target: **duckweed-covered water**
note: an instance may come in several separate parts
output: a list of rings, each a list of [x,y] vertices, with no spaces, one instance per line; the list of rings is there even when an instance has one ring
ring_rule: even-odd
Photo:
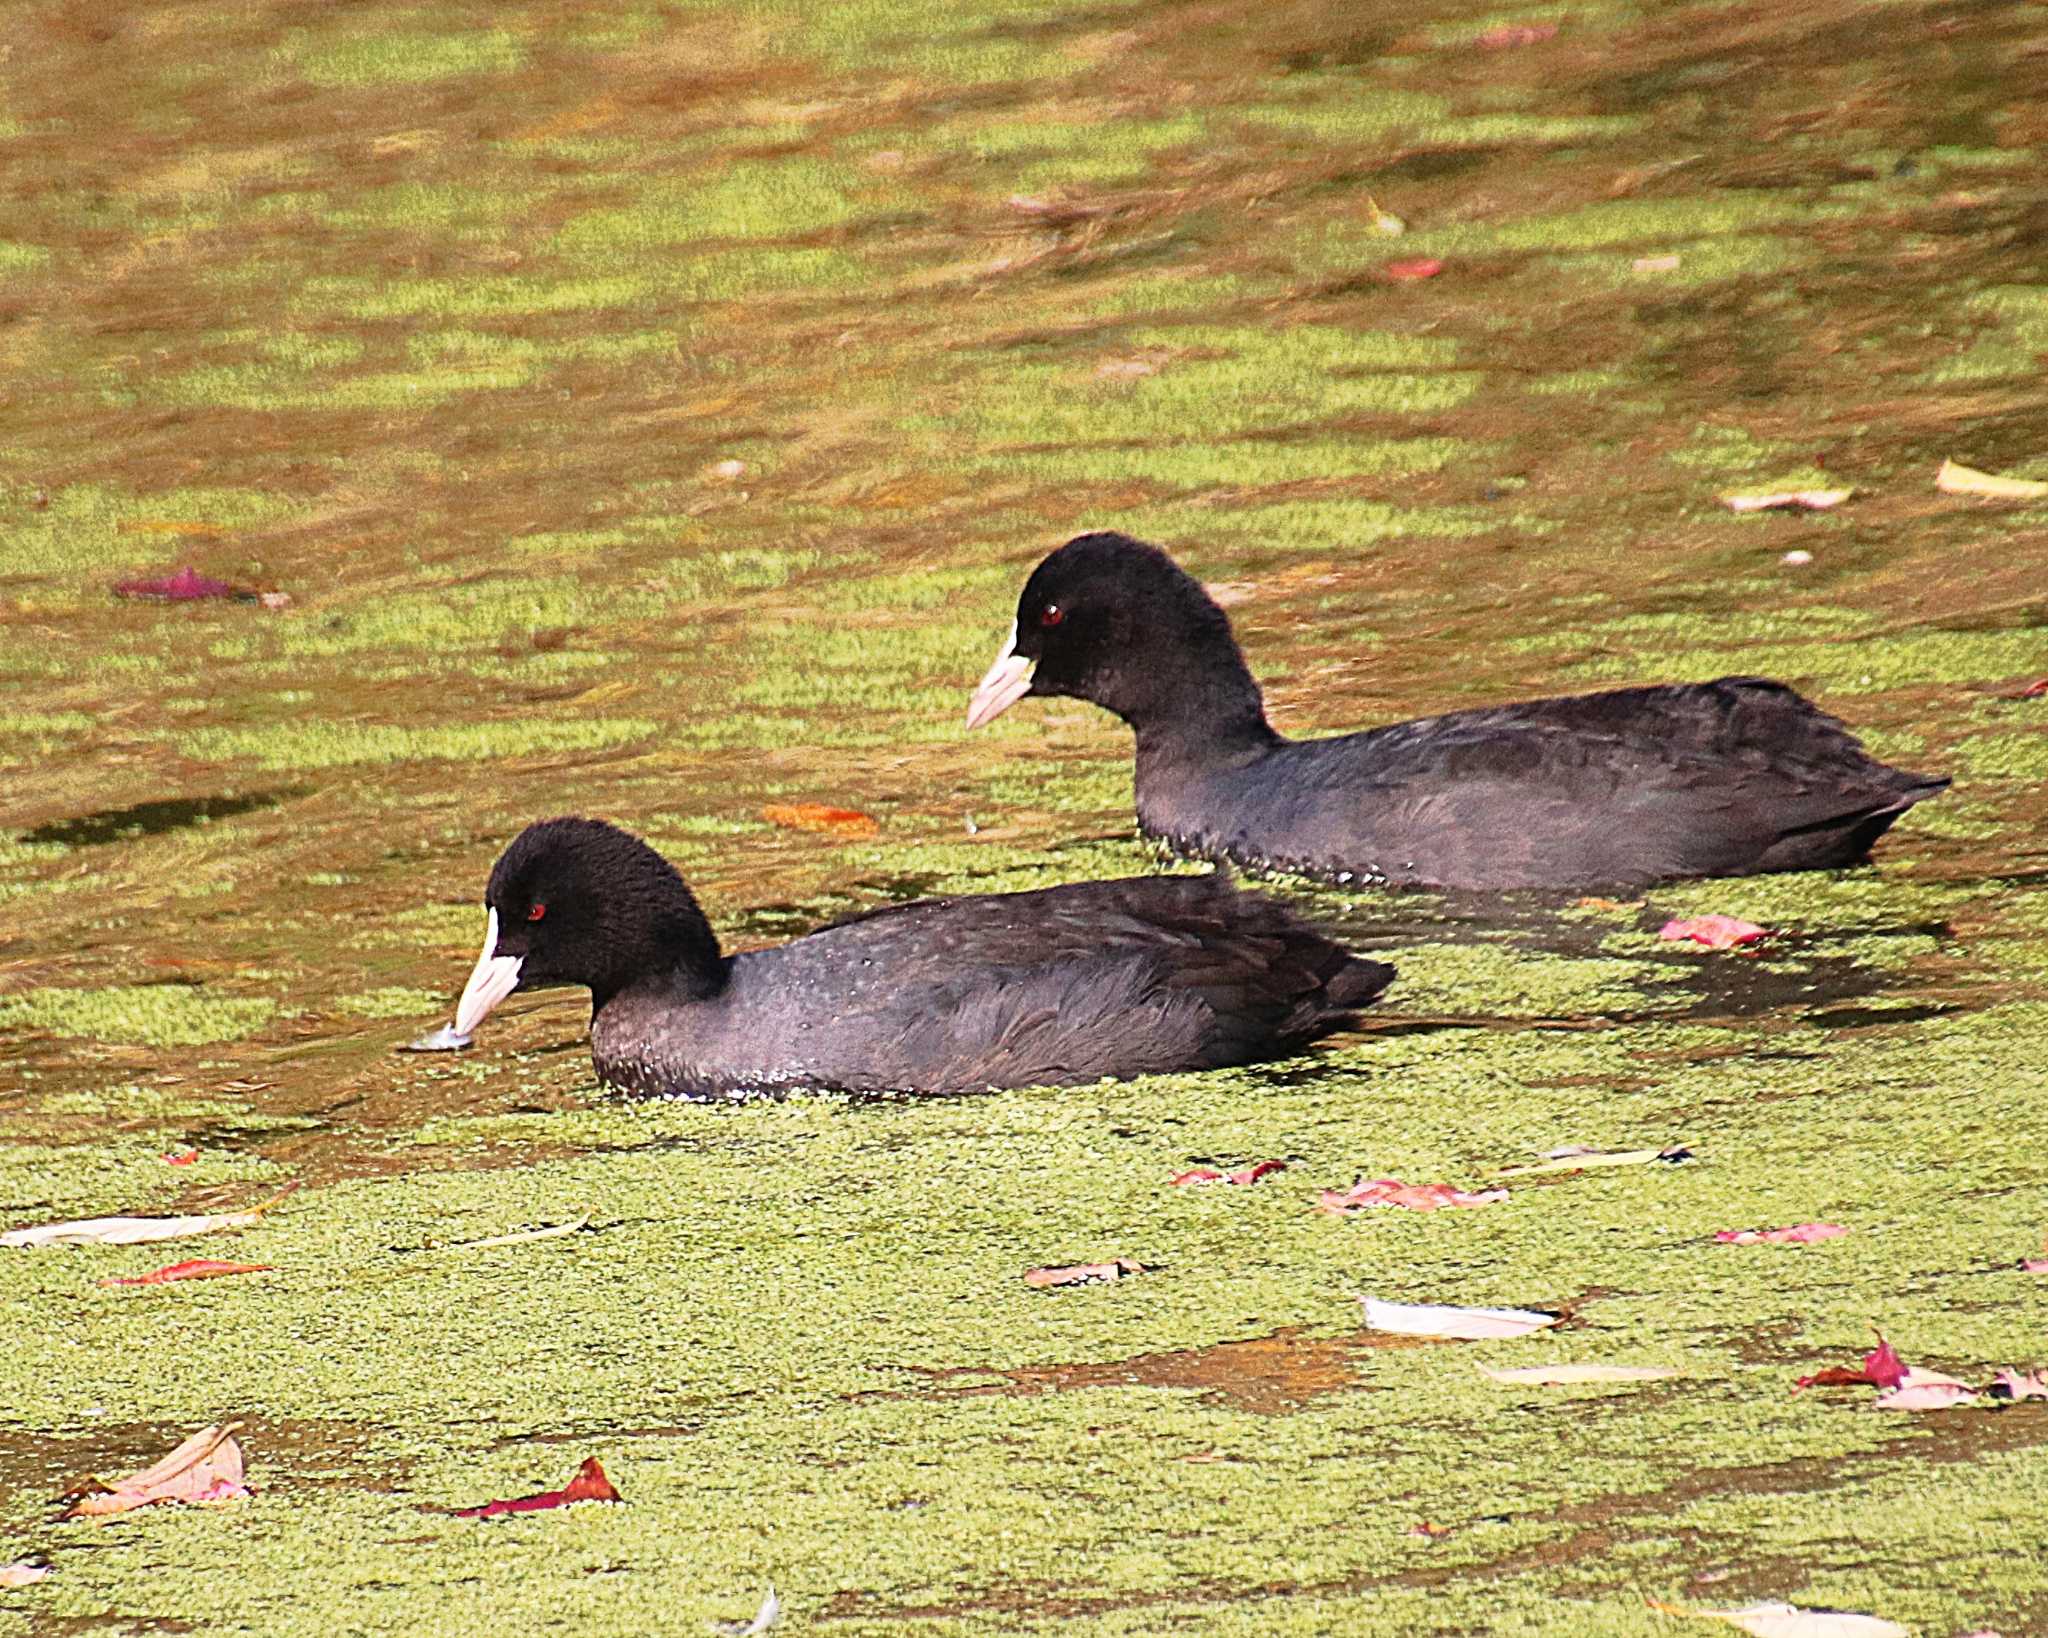
[[[1334,5],[697,3],[464,7],[22,6],[0,64],[0,1222],[239,1207],[303,1184],[257,1228],[203,1242],[0,1255],[0,1561],[46,1560],[47,1580],[0,1596],[0,1632],[700,1632],[780,1589],[787,1629],[867,1633],[1645,1634],[1680,1630],[1645,1601],[1723,1608],[1763,1597],[1876,1612],[1926,1634],[2048,1631],[2048,1406],[1879,1414],[1868,1390],[1789,1391],[1885,1331],[1908,1360],[1970,1377],[2048,1362],[2042,1093],[2048,971],[2043,725],[2048,507],[1938,495],[1940,461],[2048,478],[2041,13],[2025,4]],[[776,940],[885,899],[1140,871],[1123,729],[1079,705],[1029,702],[970,740],[958,722],[1037,556],[1088,526],[1157,539],[1224,592],[1282,727],[1306,733],[1575,687],[1747,671],[1783,676],[1854,722],[1880,754],[1957,779],[1858,871],[1660,890],[1643,903],[1472,903],[1287,888],[1403,973],[1366,1032],[1266,1069],[929,1105],[622,1106],[592,1084],[574,997],[515,1000],[460,1058],[391,1052],[441,1019],[476,947],[488,864],[527,819],[575,810],[625,822],[677,858],[730,941]],[[204,1422],[241,1419],[254,1500],[63,1525],[50,1504],[74,1480],[136,1470]],[[1314,1194],[1364,1175],[1467,1184],[1561,1144],[1690,1148],[1693,1161],[1530,1178],[1484,1210],[1322,1217]],[[1364,1295],[1567,1310],[1564,1327],[1521,1342],[1394,1346],[1359,1329]],[[480,1523],[433,1511],[552,1487],[597,1454],[627,1503]],[[1679,1368],[1649,1385],[1504,1388],[1475,1368],[1568,1360]],[[113,583],[188,565],[291,604],[122,602]],[[1750,956],[1661,943],[1665,918],[1718,910],[1773,929]],[[131,1290],[96,1282],[206,1254],[274,1265],[271,1274]],[[811,800],[872,814],[879,834],[852,840],[769,824],[763,806]],[[1126,1256],[1148,1271],[1113,1286],[1033,1292],[1024,1268]],[[1723,492],[1849,486],[1837,511],[1735,517]],[[1811,1247],[1717,1245],[1715,1231],[1818,1220],[1852,1232]],[[1180,1169],[1285,1158],[1257,1187],[1171,1188]],[[489,1248],[461,1243],[584,1218],[579,1233]]]

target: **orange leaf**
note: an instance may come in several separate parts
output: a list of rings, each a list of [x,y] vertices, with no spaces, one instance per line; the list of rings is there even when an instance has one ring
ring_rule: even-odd
[[[782,827],[845,837],[863,837],[877,834],[878,822],[864,812],[809,802],[792,804],[772,804],[761,808],[761,818]]]

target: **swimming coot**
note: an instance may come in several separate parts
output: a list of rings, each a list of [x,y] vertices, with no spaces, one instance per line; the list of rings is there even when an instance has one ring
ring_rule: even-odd
[[[1077,696],[1122,717],[1136,732],[1135,797],[1140,827],[1185,852],[1349,880],[1467,889],[1634,887],[1665,880],[1841,866],[1859,861],[1900,814],[1949,783],[1876,762],[1841,725],[1783,684],[1755,677],[1626,689],[1471,710],[1331,738],[1289,742],[1267,724],[1260,693],[1219,605],[1162,551],[1117,533],[1079,535],[1041,561],[1025,585],[1012,634],[971,700],[968,727],[985,724],[1027,694]]]
[[[528,826],[500,857],[487,884],[487,940],[458,1005],[456,1027],[466,1035],[513,990],[583,984],[593,991],[592,1053],[600,1078],[632,1092],[724,1099],[797,1088],[949,1094],[1232,1065],[1286,1052],[1346,1024],[1392,980],[1392,968],[1353,956],[1281,906],[1217,876],[1139,878],[907,903],[857,917],[773,949],[726,956],[679,873],[647,844],[602,821],[563,817]]]

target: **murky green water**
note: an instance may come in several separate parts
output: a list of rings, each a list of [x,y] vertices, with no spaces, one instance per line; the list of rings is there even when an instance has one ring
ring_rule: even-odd
[[[1875,1611],[1930,1634],[2048,1630],[2039,1545],[2048,1409],[1879,1415],[1860,1393],[1787,1393],[1882,1326],[1909,1360],[1967,1375],[2048,1362],[2041,1115],[2048,966],[2045,710],[2048,507],[1937,495],[1940,460],[2048,477],[2041,13],[2024,4],[1575,7],[703,4],[411,7],[24,8],[0,71],[0,1226],[119,1211],[229,1208],[304,1183],[260,1228],[199,1243],[0,1255],[0,1562],[43,1554],[56,1573],[0,1600],[0,1631],[697,1632],[779,1586],[791,1631],[1643,1634],[1675,1629],[1643,1599],[1726,1606],[1765,1596]],[[462,1059],[400,1058],[467,971],[489,862],[529,818],[575,810],[626,822],[677,858],[729,939],[773,940],[889,898],[1148,869],[1131,829],[1127,735],[1085,707],[1032,701],[970,740],[958,719],[1036,557],[1084,527],[1129,529],[1221,584],[1281,726],[1301,733],[1603,683],[1765,671],[1809,690],[1893,759],[1957,778],[1856,873],[1683,887],[1634,905],[1477,904],[1294,891],[1403,974],[1366,1034],[1265,1070],[921,1107],[632,1108],[596,1094],[570,998],[517,1000]],[[244,1417],[254,1502],[91,1525],[50,1522],[67,1481],[138,1468],[199,1424]],[[1565,1143],[1691,1147],[1694,1163],[1527,1181],[1487,1210],[1331,1220],[1311,1201],[1358,1174],[1461,1183]],[[1552,1341],[1383,1348],[1358,1331],[1361,1295],[1570,1308]],[[596,1453],[628,1505],[480,1524],[422,1511],[554,1486]],[[1562,1358],[1681,1367],[1652,1386],[1504,1389],[1473,1368]],[[119,602],[113,582],[191,564],[291,605]],[[1667,914],[1740,913],[1780,934],[1755,958],[1675,950],[1654,937]],[[156,1290],[97,1286],[190,1254],[273,1263],[273,1274]],[[1152,1270],[1111,1288],[1030,1292],[1023,1268],[1126,1255]],[[1836,512],[1735,517],[1722,492],[1852,484]],[[856,807],[881,830],[849,841],[769,824],[773,801]],[[1278,1156],[1291,1170],[1250,1189],[1173,1190],[1185,1165]],[[1815,1247],[1717,1246],[1713,1231],[1818,1219],[1853,1230]],[[590,1215],[579,1235],[474,1251],[455,1243]]]

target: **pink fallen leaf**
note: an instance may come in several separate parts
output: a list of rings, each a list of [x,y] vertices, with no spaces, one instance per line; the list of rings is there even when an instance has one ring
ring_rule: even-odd
[[[1366,1327],[1372,1330],[1459,1340],[1482,1340],[1518,1337],[1559,1323],[1560,1315],[1531,1310],[1459,1307],[1443,1305],[1390,1303],[1368,1296],[1363,1299]]]
[[[1662,254],[1635,258],[1631,264],[1632,271],[1639,273],[1663,273],[1677,271],[1682,264],[1680,255],[1674,254]]]
[[[1992,1397],[2013,1401],[2034,1398],[2048,1399],[2048,1372],[2040,1371],[2023,1374],[2010,1368],[1999,1372],[1988,1391]]]
[[[1625,1151],[1599,1151],[1583,1145],[1567,1145],[1547,1151],[1542,1161],[1498,1168],[1501,1176],[1520,1176],[1549,1174],[1587,1169],[1654,1163],[1680,1165],[1694,1158],[1692,1151],[1684,1145],[1673,1145],[1660,1149],[1644,1149]]]
[[[1040,1289],[1111,1282],[1146,1271],[1143,1265],[1129,1258],[1119,1258],[1114,1261],[1094,1264],[1033,1268],[1022,1276],[1027,1284]]]
[[[511,1499],[494,1500],[477,1506],[452,1510],[454,1517],[482,1519],[558,1508],[586,1501],[621,1503],[623,1499],[605,1474],[598,1459],[594,1457],[585,1460],[565,1487]]]
[[[1445,263],[1438,258],[1414,258],[1386,264],[1382,270],[1383,276],[1390,280],[1405,282],[1426,280],[1437,276],[1444,271]]]
[[[1716,1242],[1734,1244],[1774,1243],[1779,1244],[1809,1244],[1844,1236],[1849,1232],[1845,1227],[1831,1223],[1809,1222],[1781,1228],[1762,1230],[1720,1230],[1714,1236]]]
[[[2012,697],[2020,699],[2040,698],[2048,695],[2048,677],[2043,677],[2024,686]]]
[[[1975,1402],[1978,1391],[1968,1384],[1940,1373],[1908,1369],[1898,1385],[1881,1392],[1873,1403],[1874,1409],[1909,1411],[1944,1409]]]
[[[1500,24],[1488,29],[1474,38],[1473,44],[1482,50],[1502,50],[1524,47],[1554,38],[1558,31],[1558,24],[1553,22],[1530,24]]]
[[[1280,1160],[1266,1160],[1227,1172],[1205,1167],[1194,1168],[1176,1175],[1172,1180],[1173,1186],[1188,1186],[1222,1182],[1239,1186],[1249,1186],[1267,1176],[1287,1169],[1287,1163]]]
[[[1689,940],[1711,949],[1731,949],[1754,943],[1768,936],[1765,928],[1738,918],[1720,914],[1710,914],[1698,917],[1668,920],[1660,930],[1659,939],[1672,942]]]
[[[291,599],[286,593],[264,591],[237,585],[200,574],[194,567],[188,565],[169,575],[133,578],[116,583],[113,589],[115,596],[133,600],[172,602],[211,600],[227,600],[254,603],[273,609],[289,606]]]
[[[160,1503],[207,1504],[247,1497],[242,1452],[232,1436],[239,1422],[204,1427],[155,1464],[134,1475],[109,1485],[93,1479],[63,1515],[64,1519],[109,1516]]]
[[[1737,1608],[1717,1609],[1684,1607],[1652,1599],[1646,1601],[1652,1610],[1676,1616],[1719,1621],[1761,1638],[1910,1638],[1909,1629],[1890,1621],[1854,1612],[1802,1608],[1778,1601],[1764,1601]]]
[[[33,1248],[62,1245],[111,1245],[140,1243],[191,1236],[254,1225],[297,1187],[293,1184],[261,1204],[242,1212],[160,1218],[138,1217],[114,1217],[72,1221],[0,1232],[0,1247]]]
[[[0,1566],[0,1588],[18,1588],[31,1585],[45,1578],[51,1573],[49,1567],[25,1561]]]
[[[1840,505],[1852,496],[1854,489],[1845,487],[1837,489],[1740,493],[1729,493],[1719,496],[1723,503],[1738,514],[1777,509],[1827,510]]]
[[[168,1165],[183,1167],[195,1164],[199,1157],[199,1151],[191,1146],[181,1149],[164,1153],[159,1158]]]
[[[99,1284],[106,1287],[128,1287],[147,1286],[249,1273],[274,1271],[271,1265],[265,1265],[198,1259],[171,1264],[136,1277],[108,1277],[100,1279]]]
[[[1408,1185],[1394,1179],[1359,1180],[1346,1190],[1323,1190],[1319,1197],[1319,1210],[1334,1215],[1348,1215],[1368,1209],[1397,1208],[1421,1211],[1482,1206],[1506,1200],[1510,1191],[1500,1188],[1474,1193],[1443,1184]]]
[[[2023,1272],[2042,1274],[2048,1273],[2048,1241],[2044,1241],[2044,1256],[2022,1259],[2019,1266]]]

